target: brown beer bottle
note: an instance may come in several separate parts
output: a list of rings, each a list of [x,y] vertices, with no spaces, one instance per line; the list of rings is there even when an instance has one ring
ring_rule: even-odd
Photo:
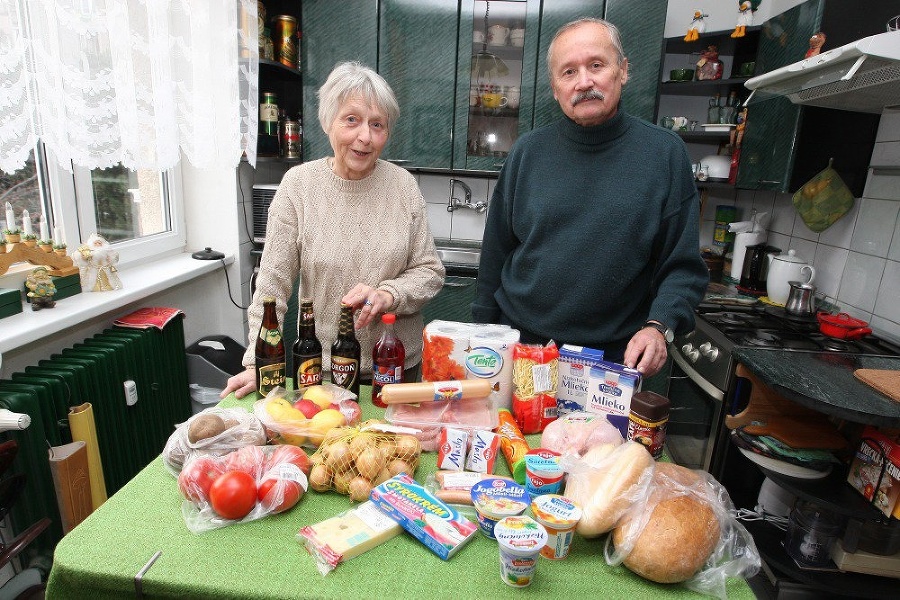
[[[339,324],[338,336],[331,348],[331,380],[334,384],[345,388],[359,396],[360,385],[359,374],[361,355],[361,347],[355,336],[352,305],[342,303]]]
[[[286,356],[284,343],[276,312],[276,303],[274,297],[268,296],[263,298],[264,312],[257,339],[255,349],[256,384],[258,393],[264,398],[275,386],[285,387]]]
[[[313,300],[305,297],[301,300],[300,309],[301,318],[298,328],[298,336],[293,348],[293,364],[296,370],[294,377],[294,385],[296,390],[302,390],[308,387],[321,384],[322,380],[322,346],[315,333],[315,323],[313,311]]]

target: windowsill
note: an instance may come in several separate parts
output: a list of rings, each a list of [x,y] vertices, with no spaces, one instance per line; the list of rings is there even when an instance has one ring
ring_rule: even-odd
[[[122,289],[106,292],[83,292],[57,302],[55,308],[32,311],[29,303],[23,303],[23,312],[0,320],[0,328],[4,332],[0,338],[0,355],[82,323],[91,319],[116,312],[124,306],[207,274],[223,267],[223,260],[199,260],[191,258],[191,253],[181,253],[119,270],[118,274],[122,282]],[[234,256],[227,256],[224,260],[227,265],[234,262]]]

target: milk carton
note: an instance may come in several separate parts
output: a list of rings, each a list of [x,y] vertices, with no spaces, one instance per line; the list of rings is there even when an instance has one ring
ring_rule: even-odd
[[[627,440],[627,434],[631,400],[633,395],[640,390],[642,381],[639,371],[611,362],[599,361],[599,364],[590,367],[588,382],[588,395],[585,406],[585,410],[592,413],[605,415],[608,421],[618,428],[623,437]]]
[[[559,355],[558,382],[557,391],[557,410],[559,417],[572,412],[586,410],[589,391],[589,372],[591,367],[602,363],[603,351],[579,346],[565,344],[560,348]]]

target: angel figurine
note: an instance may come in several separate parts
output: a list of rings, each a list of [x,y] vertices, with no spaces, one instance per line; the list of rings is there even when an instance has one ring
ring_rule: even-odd
[[[753,14],[758,8],[762,0],[738,0],[739,13],[735,30],[731,33],[730,37],[735,38],[745,37],[746,33],[746,28],[752,24],[753,18]]]
[[[705,23],[704,19],[710,15],[704,13],[700,10],[695,10],[693,16],[692,20],[688,29],[687,34],[684,38],[685,43],[698,40],[701,33],[705,32]]]
[[[119,259],[119,255],[101,235],[94,233],[88,238],[87,242],[80,246],[72,256],[74,263],[79,266],[82,290],[94,291],[109,291],[119,289],[123,286],[117,274],[116,265]]]

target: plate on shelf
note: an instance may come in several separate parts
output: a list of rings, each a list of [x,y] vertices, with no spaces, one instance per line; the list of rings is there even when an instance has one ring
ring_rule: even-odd
[[[737,126],[734,124],[702,124],[701,127],[707,132],[728,132],[732,128]]]
[[[738,448],[746,458],[763,468],[782,475],[803,479],[820,479],[827,476],[832,472],[830,467],[825,471],[818,471],[770,458],[742,448]]]

